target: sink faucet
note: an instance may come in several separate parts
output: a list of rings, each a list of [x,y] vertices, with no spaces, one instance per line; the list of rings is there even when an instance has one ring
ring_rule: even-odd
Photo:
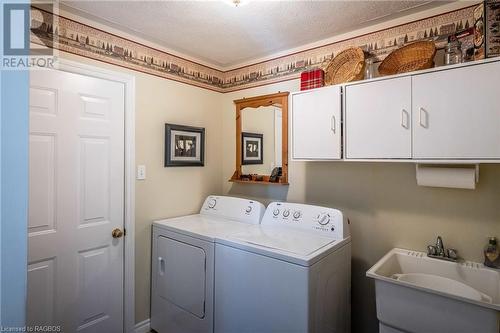
[[[427,250],[427,255],[428,257],[451,261],[455,262],[459,260],[458,254],[456,249],[451,249],[453,248],[445,249],[443,241],[441,237],[442,236],[438,236],[435,245],[428,245]]]
[[[443,242],[441,236],[438,236],[436,242],[436,246],[435,244],[437,255],[442,256],[446,255],[445,254],[445,250]]]

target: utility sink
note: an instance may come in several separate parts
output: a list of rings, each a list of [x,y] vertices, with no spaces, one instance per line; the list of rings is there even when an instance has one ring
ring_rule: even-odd
[[[380,333],[396,333],[400,332],[417,333],[460,333],[499,333],[500,303],[500,271],[484,267],[482,264],[466,261],[455,263],[427,257],[425,253],[401,249],[393,249],[388,253],[367,272],[368,277],[375,279],[377,314],[379,321]]]

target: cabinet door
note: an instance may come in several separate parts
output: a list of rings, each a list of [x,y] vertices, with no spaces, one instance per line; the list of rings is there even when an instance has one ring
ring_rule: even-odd
[[[357,159],[383,159],[387,158],[400,159],[411,159],[411,77],[406,77],[355,85],[346,87],[345,119],[346,125],[346,157]]]
[[[341,159],[341,91],[339,86],[332,86],[299,93],[292,96],[292,157],[295,159],[326,160],[337,159]]]
[[[499,84],[500,72],[500,62],[495,62],[413,76],[413,83],[413,157],[419,159],[489,159],[500,158],[500,107],[498,101],[500,94]]]

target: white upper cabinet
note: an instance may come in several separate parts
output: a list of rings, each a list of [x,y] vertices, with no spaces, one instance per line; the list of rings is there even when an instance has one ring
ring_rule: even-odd
[[[402,160],[479,161],[500,163],[500,62],[497,58],[479,62],[432,69],[424,72],[377,79],[366,82],[347,83],[344,87],[344,108],[341,112],[341,86],[331,86],[292,94],[292,159],[307,160],[334,160],[343,158],[349,160]],[[341,113],[344,119],[341,132]],[[344,144],[342,153],[342,139]]]
[[[411,115],[411,76],[391,79],[349,86],[345,87],[345,104],[346,110],[345,114],[346,142],[346,158],[351,159],[408,159],[412,158]]]
[[[341,90],[340,86],[329,86],[323,88],[299,92],[292,95],[292,106],[291,110],[292,130],[292,159],[317,160],[328,160],[341,159]]]
[[[412,76],[413,110],[413,159],[500,159],[500,62],[488,63]]]

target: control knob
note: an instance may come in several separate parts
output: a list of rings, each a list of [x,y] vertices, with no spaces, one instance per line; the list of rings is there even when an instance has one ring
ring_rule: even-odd
[[[299,211],[295,211],[293,215],[294,218],[297,219],[301,217],[301,212]]]
[[[250,213],[252,210],[252,206],[248,206],[245,210],[246,213]]]
[[[290,215],[290,211],[288,209],[283,212],[283,217],[285,217],[285,218],[289,216]]]
[[[208,207],[212,209],[213,208],[215,207],[217,203],[216,199],[212,198],[210,199],[209,199],[208,203]]]
[[[323,214],[325,213],[318,215],[318,223],[321,225],[327,225],[330,221],[330,216],[327,214]]]
[[[274,216],[278,216],[280,212],[279,209],[278,210],[277,208],[273,210],[273,214]]]

